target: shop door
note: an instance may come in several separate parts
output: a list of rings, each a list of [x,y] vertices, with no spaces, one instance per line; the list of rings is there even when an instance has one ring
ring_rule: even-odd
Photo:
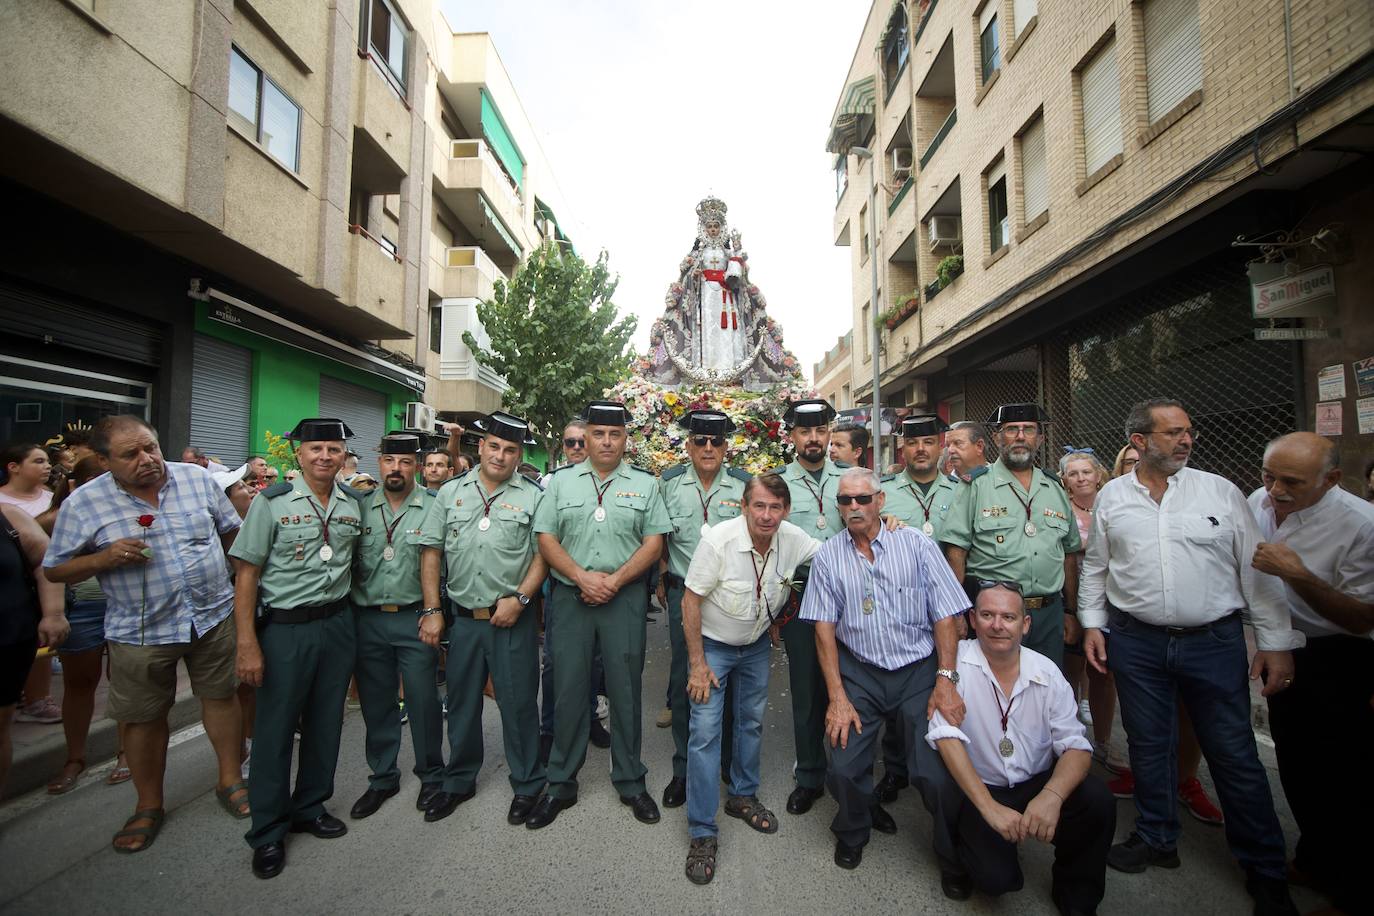
[[[31,442],[42,444],[63,434],[72,426],[90,427],[104,415],[131,414],[150,419],[151,383],[145,379],[129,378],[72,369],[62,366],[6,355],[0,368],[0,442]]]

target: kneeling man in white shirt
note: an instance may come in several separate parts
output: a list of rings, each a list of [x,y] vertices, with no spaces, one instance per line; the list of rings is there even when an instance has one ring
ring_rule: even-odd
[[[1115,831],[1116,802],[1103,783],[1089,772],[1092,748],[1079,721],[1071,687],[1051,660],[1021,644],[1031,624],[1017,583],[981,583],[972,618],[977,639],[960,642],[957,688],[968,710],[959,728],[950,725],[938,710],[931,718],[926,741],[939,752],[950,777],[940,789],[947,794],[942,808],[955,841],[953,859],[939,851],[943,893],[952,899],[967,899],[974,889],[993,896],[1021,889],[1024,882],[1017,855],[1017,844],[1031,838],[1056,846],[1051,895],[1061,913],[1094,913],[1105,892],[1106,857]]]

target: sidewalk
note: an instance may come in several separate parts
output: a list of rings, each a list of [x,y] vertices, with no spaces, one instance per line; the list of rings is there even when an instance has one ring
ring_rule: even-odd
[[[5,798],[12,798],[43,786],[58,773],[67,758],[66,741],[63,723],[41,724],[15,721],[11,727],[13,759],[5,790]],[[114,757],[119,749],[116,724],[105,712],[109,681],[103,674],[96,691],[94,711],[88,739],[87,768]],[[176,702],[169,714],[169,725],[172,733],[200,719],[200,705],[192,695],[188,676],[183,665],[178,665]],[[54,672],[51,693],[53,700],[60,705],[63,694],[63,682],[61,673]]]

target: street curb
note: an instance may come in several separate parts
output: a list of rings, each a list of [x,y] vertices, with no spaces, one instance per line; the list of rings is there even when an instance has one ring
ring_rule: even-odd
[[[4,798],[10,799],[43,787],[59,772],[67,757],[66,740],[62,725],[53,725],[51,733],[36,743],[16,749],[6,784]],[[115,721],[106,716],[92,722],[88,738],[87,755],[87,767],[93,767],[98,763],[114,758],[118,750],[118,735]],[[168,714],[170,734],[199,721],[201,717],[200,702],[193,696],[192,689],[188,687],[176,696],[173,706]]]

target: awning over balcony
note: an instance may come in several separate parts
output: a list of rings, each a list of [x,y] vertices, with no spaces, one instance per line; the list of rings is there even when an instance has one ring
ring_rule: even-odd
[[[827,151],[839,155],[846,155],[850,148],[860,143],[872,125],[874,120],[876,84],[875,77],[869,76],[849,84],[834,119],[826,147]]]
[[[488,144],[518,187],[523,187],[525,161],[497,107],[486,89],[480,89],[481,123],[483,134]]]
[[[523,248],[516,240],[505,224],[492,208],[485,195],[479,193],[478,198],[485,221],[493,228],[503,241],[515,255],[517,259],[523,257]]]

